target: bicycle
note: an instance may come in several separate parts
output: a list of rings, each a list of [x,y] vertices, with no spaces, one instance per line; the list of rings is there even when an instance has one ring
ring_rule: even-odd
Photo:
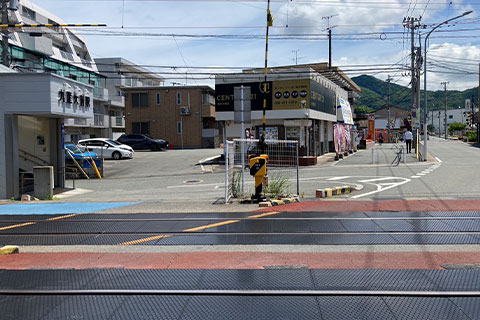
[[[392,161],[391,165],[394,166],[398,166],[402,158],[403,154],[403,147],[396,145],[394,145],[394,147],[396,155],[395,159]]]

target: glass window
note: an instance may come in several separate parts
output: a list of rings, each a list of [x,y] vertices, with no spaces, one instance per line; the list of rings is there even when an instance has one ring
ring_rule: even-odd
[[[453,115],[449,115],[449,119],[453,119]]]
[[[177,92],[177,105],[181,105],[182,103],[182,97],[181,92]]]
[[[131,94],[132,98],[132,106],[133,108],[140,107],[148,107],[148,93],[133,93]]]
[[[161,105],[161,95],[160,93],[156,93],[156,103],[157,107],[159,105]]]
[[[182,134],[182,122],[177,122],[177,132],[178,134]]]
[[[32,20],[36,20],[36,12],[24,6],[22,6],[22,14],[26,17]]]
[[[139,135],[138,134],[150,134],[150,131],[149,122],[133,122],[132,125],[132,132],[137,133],[137,134],[138,135],[133,135],[133,139],[144,139],[144,137]]]

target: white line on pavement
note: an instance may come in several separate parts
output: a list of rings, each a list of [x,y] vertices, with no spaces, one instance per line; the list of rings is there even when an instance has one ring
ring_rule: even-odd
[[[335,177],[327,179],[328,181],[332,181],[344,179],[351,177],[349,176],[342,176],[338,177]]]
[[[434,158],[440,163],[442,163],[442,160],[437,157]]]

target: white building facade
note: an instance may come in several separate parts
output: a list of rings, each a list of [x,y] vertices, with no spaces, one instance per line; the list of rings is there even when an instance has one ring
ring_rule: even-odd
[[[293,140],[299,141],[300,156],[317,156],[334,151],[334,135],[333,126],[337,121],[337,108],[340,104],[339,99],[341,98],[348,101],[349,93],[343,88],[310,67],[293,67],[279,70],[275,69],[269,70],[267,83],[266,132],[266,139]],[[256,70],[242,73],[217,76],[215,84],[216,106],[216,120],[224,122],[226,139],[240,138],[241,134],[241,124],[234,124],[234,88],[242,85],[251,89],[251,123],[244,126],[255,134],[255,138],[261,137],[263,118],[263,100],[265,96],[263,89],[264,76],[262,72]]]
[[[472,111],[471,109],[467,110],[464,108],[457,109],[447,109],[446,114],[444,110],[437,110],[428,112],[428,119],[427,124],[433,126],[433,132],[438,134],[439,131],[443,135],[445,131],[445,121],[447,127],[456,122],[461,123],[468,124],[467,117],[468,117],[468,113]],[[478,113],[478,108],[475,108],[475,112]]]

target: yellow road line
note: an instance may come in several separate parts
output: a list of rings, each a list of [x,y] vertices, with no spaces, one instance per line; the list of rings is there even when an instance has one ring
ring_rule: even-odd
[[[0,231],[8,230],[10,229],[22,227],[36,224],[38,222],[27,222],[25,223],[19,224],[2,227],[1,226]],[[77,215],[79,214],[71,214],[69,215],[65,215],[63,216],[46,219],[45,221],[53,221],[67,218],[72,217]]]
[[[68,214],[70,215],[66,215],[52,218],[46,219],[46,221],[54,221],[67,218],[79,215],[77,214]]]
[[[135,240],[122,243],[118,244],[121,245],[133,245],[147,242],[155,240],[157,240],[170,237],[172,235],[160,235],[158,236],[152,236],[152,237]]]
[[[183,230],[182,232],[194,232],[221,226],[240,222],[242,220],[229,220],[225,221],[212,224],[196,227]],[[157,235],[159,236],[154,236],[146,238],[121,243],[118,245],[134,245],[164,238],[170,237],[173,235]],[[269,212],[251,216],[248,216],[247,219],[254,219],[263,217],[273,215],[280,213],[281,212]]]
[[[20,227],[36,224],[35,222],[26,222],[28,223],[19,224],[3,227],[0,228],[0,231],[7,230]]]
[[[229,220],[227,221],[221,222],[203,226],[188,229],[182,230],[185,232],[193,232],[207,229],[225,225],[239,222],[241,220]]]
[[[254,219],[263,217],[273,215],[279,214],[281,212],[277,212],[273,211],[274,212],[269,212],[261,214],[249,216],[248,215],[247,219]]]

